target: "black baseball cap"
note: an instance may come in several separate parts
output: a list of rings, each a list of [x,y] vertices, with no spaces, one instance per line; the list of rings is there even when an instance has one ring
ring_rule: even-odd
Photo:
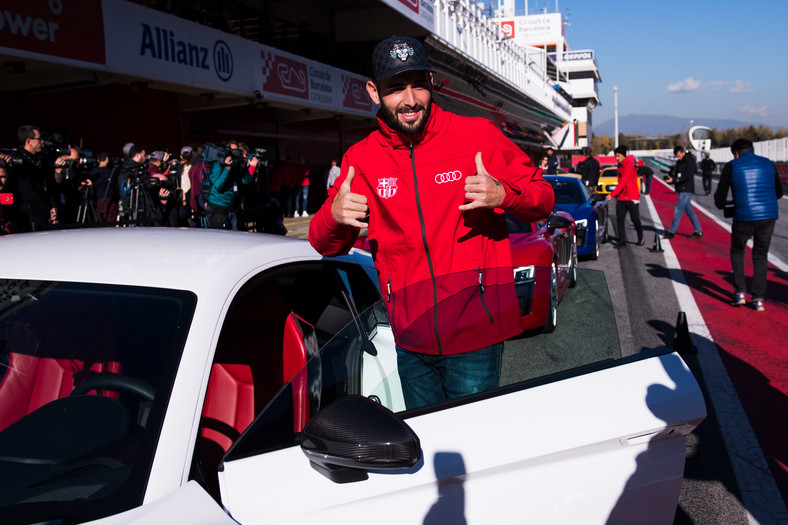
[[[393,36],[375,45],[372,60],[372,79],[376,82],[383,81],[404,72],[418,70],[434,72],[430,65],[423,45],[417,40],[411,37]]]

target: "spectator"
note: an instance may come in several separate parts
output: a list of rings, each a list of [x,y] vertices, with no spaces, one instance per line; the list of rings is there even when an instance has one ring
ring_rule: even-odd
[[[600,171],[600,163],[593,157],[591,148],[586,147],[584,151],[586,158],[578,163],[577,170],[586,186],[590,189],[595,191],[597,187]]]
[[[309,168],[305,160],[301,158],[297,167],[298,173],[298,177],[294,186],[296,194],[295,210],[294,215],[296,217],[308,217],[308,199],[310,182],[309,179]]]
[[[337,166],[337,161],[334,159],[332,159],[331,164],[331,168],[329,169],[327,183],[327,189],[330,189],[334,184],[336,180],[339,176],[341,172],[340,166]]]
[[[712,174],[716,166],[716,164],[710,157],[708,152],[704,153],[704,158],[701,162],[700,165],[702,173],[703,185],[706,196],[710,194],[712,186]]]
[[[766,158],[754,154],[753,143],[746,139],[737,139],[730,148],[735,159],[724,166],[714,198],[716,208],[723,209],[727,202],[727,194],[731,191],[735,207],[732,226],[730,254],[734,285],[733,307],[746,304],[746,291],[744,253],[749,239],[753,238],[752,258],[753,270],[752,293],[752,304],[756,311],[764,311],[767,282],[768,253],[771,239],[778,216],[778,201],[783,195],[782,185],[775,165]]]
[[[548,160],[549,160],[547,155],[542,155],[539,162],[538,167],[542,170],[543,174],[547,174],[548,166]]]
[[[407,408],[413,408],[499,386],[502,341],[523,331],[512,280],[511,253],[504,218],[499,212],[505,209],[524,221],[546,218],[554,204],[553,190],[527,156],[489,120],[455,115],[441,109],[432,99],[433,75],[422,43],[410,37],[392,37],[377,44],[373,56],[373,78],[365,85],[373,103],[381,105],[377,116],[379,129],[349,149],[342,160],[342,173],[309,226],[309,241],[325,257],[349,252],[362,228],[368,228],[368,237],[397,346],[398,369]],[[413,328],[415,320],[432,317],[439,302],[443,312],[457,312],[423,331]],[[428,292],[411,294],[416,283],[425,284]]]
[[[643,182],[643,189],[642,193],[645,195],[650,193],[651,186],[654,173],[652,169],[648,166],[641,160],[637,160],[637,171],[638,175]]]
[[[689,237],[698,239],[703,237],[702,229],[692,207],[692,197],[694,193],[694,177],[697,172],[695,157],[691,153],[687,153],[682,146],[675,146],[674,151],[677,161],[673,171],[673,175],[669,175],[665,180],[669,183],[674,183],[678,194],[678,200],[674,212],[674,217],[669,229],[667,232],[663,233],[663,238],[669,239],[673,239],[683,214],[688,216],[693,226],[693,234]]]
[[[96,201],[97,205],[96,209],[98,222],[106,224],[113,223],[117,220],[118,208],[118,200],[117,184],[113,184],[118,174],[117,171],[109,166],[110,158],[107,152],[102,151],[97,154],[96,159],[98,165],[91,170],[88,180],[91,181],[96,197]]]
[[[617,229],[618,241],[614,246],[618,248],[626,247],[626,234],[625,219],[628,212],[637,233],[637,244],[640,246],[644,245],[643,231],[639,211],[639,181],[634,164],[634,157],[627,155],[628,148],[624,145],[619,145],[614,151],[618,166],[617,174],[618,178],[618,183],[615,189],[607,195],[606,200],[617,199],[616,208]]]
[[[558,158],[554,151],[552,147],[547,147],[547,167],[546,174],[558,174],[559,163]]]

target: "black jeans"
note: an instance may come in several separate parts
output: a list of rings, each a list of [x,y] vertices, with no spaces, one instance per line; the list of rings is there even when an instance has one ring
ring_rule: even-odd
[[[630,215],[630,218],[636,229],[638,238],[637,240],[638,245],[643,238],[643,232],[639,212],[639,202],[633,201],[625,201],[617,200],[616,205],[617,233],[618,239],[618,243],[623,244],[626,240],[625,218],[628,211]]]
[[[707,195],[710,194],[712,187],[712,171],[705,172],[705,170],[702,174],[702,178],[704,190]]]
[[[753,221],[734,221],[732,225],[730,256],[734,279],[734,293],[746,293],[745,274],[745,267],[744,256],[747,242],[752,236],[753,240],[752,258],[753,268],[752,299],[756,300],[765,298],[767,283],[768,252],[776,221],[776,219]]]

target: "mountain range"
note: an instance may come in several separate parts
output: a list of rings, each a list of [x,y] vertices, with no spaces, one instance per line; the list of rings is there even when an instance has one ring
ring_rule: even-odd
[[[666,136],[689,131],[690,125],[690,119],[665,115],[630,115],[619,117],[619,132],[629,136],[637,134],[647,137],[655,137],[661,134]],[[724,119],[708,119],[696,118],[693,125],[702,125],[721,130],[752,125],[756,127],[762,124]],[[615,121],[611,119],[593,126],[593,134],[598,135],[606,134],[612,137],[615,132]]]

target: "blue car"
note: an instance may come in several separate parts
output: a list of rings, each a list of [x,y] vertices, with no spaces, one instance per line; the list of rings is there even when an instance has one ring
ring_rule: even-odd
[[[600,244],[607,241],[607,228],[608,206],[604,196],[588,189],[578,177],[571,175],[545,175],[544,179],[552,185],[555,196],[555,209],[569,213],[576,222],[576,243],[578,256],[598,259]]]

